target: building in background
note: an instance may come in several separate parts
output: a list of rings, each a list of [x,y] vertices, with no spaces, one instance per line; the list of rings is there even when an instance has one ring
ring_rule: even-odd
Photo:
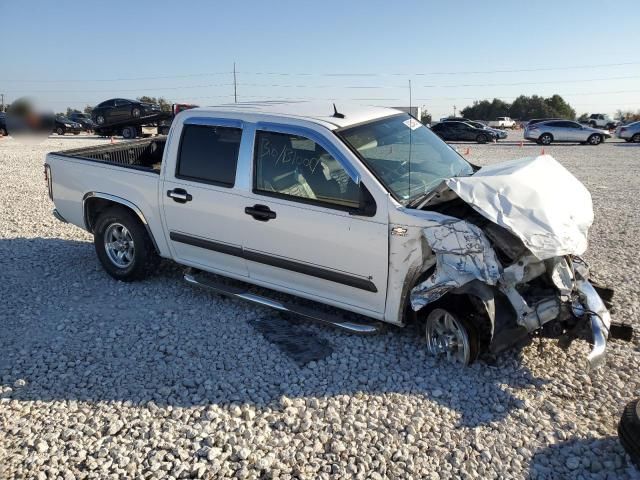
[[[422,115],[422,107],[418,106],[406,107],[401,107],[395,106],[397,107],[392,107],[392,108],[408,113],[417,119],[421,119]]]

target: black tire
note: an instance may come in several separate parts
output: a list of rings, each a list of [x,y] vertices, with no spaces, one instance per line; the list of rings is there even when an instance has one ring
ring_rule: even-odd
[[[637,133],[632,136],[631,141],[635,143],[640,143],[640,133]]]
[[[598,134],[592,134],[588,139],[587,141],[589,145],[595,146],[601,144],[604,140],[603,136]]]
[[[546,145],[550,145],[553,141],[553,136],[549,133],[544,133],[539,137],[538,142],[539,144]]]
[[[134,118],[138,118],[141,116],[142,112],[141,108],[137,107],[134,107],[131,112],[132,117]]]
[[[55,131],[56,131],[57,135],[63,136],[65,133],[65,132],[64,128],[60,127],[57,127]]]
[[[638,399],[628,403],[623,411],[618,427],[618,435],[622,445],[634,464],[640,468],[640,420],[637,409]]]
[[[105,123],[105,117],[102,115],[97,115],[96,118],[96,123],[99,125],[104,125]]]
[[[159,257],[156,252],[152,242],[144,226],[133,212],[123,207],[115,206],[100,214],[95,224],[94,233],[94,244],[98,258],[108,274],[115,279],[128,282],[144,279],[155,271],[159,262]],[[109,228],[113,228],[119,225],[125,227],[133,242],[132,260],[126,266],[119,266],[112,260],[105,244],[105,234]]]
[[[122,134],[123,138],[128,139],[132,139],[136,137],[137,136],[137,132],[135,127],[124,127],[122,130]]]
[[[483,134],[479,134],[478,136],[477,134],[476,141],[478,143],[483,144],[488,142],[488,138],[487,136]]]
[[[78,135],[81,133],[79,132],[74,132],[73,131],[74,135]]]

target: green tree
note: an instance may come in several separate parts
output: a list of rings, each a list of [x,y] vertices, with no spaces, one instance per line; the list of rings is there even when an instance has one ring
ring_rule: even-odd
[[[93,107],[89,105],[86,105],[84,109],[84,113],[90,114],[92,113]]]
[[[589,118],[589,114],[588,113],[584,113],[580,115],[577,120],[579,121],[577,122],[583,123],[587,122]]]
[[[73,113],[82,113],[79,110],[71,108],[72,107],[67,107],[66,114],[67,117],[71,115]]]
[[[137,100],[142,102],[155,104],[159,105],[163,112],[171,112],[172,103],[163,97],[158,97],[142,96],[137,98]]]
[[[421,114],[420,121],[424,124],[431,124],[432,120],[432,115],[425,109],[424,109]]]
[[[556,94],[548,98],[545,98],[537,95],[529,96],[520,95],[510,104],[498,99],[489,102],[488,100],[477,101],[472,105],[461,110],[462,115],[471,119],[490,120],[494,120],[500,116],[508,116],[514,119],[527,120],[525,119],[555,117],[571,119],[575,119],[575,110],[559,95]]]

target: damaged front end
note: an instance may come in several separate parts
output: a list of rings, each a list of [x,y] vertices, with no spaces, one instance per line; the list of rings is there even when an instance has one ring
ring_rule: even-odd
[[[586,338],[594,345],[587,359],[590,369],[604,364],[606,343],[611,327],[611,318],[605,303],[589,280],[589,271],[586,263],[578,256],[586,250],[588,229],[593,221],[591,198],[585,187],[549,155],[482,168],[474,176],[449,179],[421,204],[422,236],[431,253],[425,276],[409,293],[410,305],[414,311],[437,308],[451,295],[467,295],[472,297],[487,321],[477,326],[488,350],[496,353],[533,334],[558,338],[561,345],[566,346],[576,338]],[[427,342],[434,354],[441,351],[446,342],[455,344],[455,336],[442,336],[435,341]]]

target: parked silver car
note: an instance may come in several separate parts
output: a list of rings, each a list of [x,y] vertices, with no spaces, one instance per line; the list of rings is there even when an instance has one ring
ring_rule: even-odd
[[[617,127],[615,134],[618,138],[626,140],[627,142],[631,142],[640,143],[640,121],[639,121]]]
[[[574,121],[566,120],[552,120],[537,123],[533,125],[528,125],[525,127],[524,138],[538,143],[544,145],[548,145],[554,142],[572,142],[585,144],[598,145],[611,136],[607,131],[582,125]]]

